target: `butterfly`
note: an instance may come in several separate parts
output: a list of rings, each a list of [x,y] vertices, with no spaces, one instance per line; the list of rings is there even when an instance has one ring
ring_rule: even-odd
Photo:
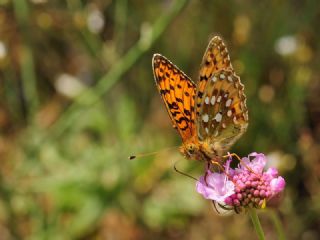
[[[180,148],[180,152],[188,159],[211,161],[221,161],[221,158],[246,130],[248,125],[248,112],[246,104],[246,97],[244,93],[244,86],[241,82],[239,76],[236,75],[231,63],[227,48],[222,40],[219,36],[215,36],[211,40],[204,54],[200,68],[199,76],[196,84],[184,73],[166,58],[159,54],[154,54],[152,61],[154,77],[156,85],[163,100],[174,127],[178,130],[183,142]]]

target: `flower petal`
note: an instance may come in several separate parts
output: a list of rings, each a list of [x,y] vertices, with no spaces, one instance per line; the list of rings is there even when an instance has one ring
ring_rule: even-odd
[[[272,194],[276,194],[280,192],[285,188],[285,183],[286,185],[284,178],[280,176],[279,177],[272,179],[270,183],[271,189],[271,191],[274,193]]]
[[[263,170],[266,164],[266,158],[264,154],[260,153],[258,153],[254,152],[250,154],[249,153],[248,158],[245,158],[246,160],[251,157],[254,157],[254,159],[248,163],[246,163],[248,167],[249,167],[256,173],[262,173]]]
[[[272,167],[270,167],[266,172],[266,174],[270,176],[270,178],[274,178],[278,177],[278,170],[276,168]]]
[[[227,176],[223,173],[212,173],[211,171],[207,171],[206,176],[201,176],[199,181],[197,181],[196,188],[197,192],[201,194],[204,198],[214,200],[218,202],[224,202],[225,199],[235,193],[234,188],[235,190],[235,184],[231,181],[227,180]]]

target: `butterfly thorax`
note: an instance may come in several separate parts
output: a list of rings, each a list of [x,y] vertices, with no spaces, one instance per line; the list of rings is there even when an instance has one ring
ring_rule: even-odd
[[[220,151],[210,144],[209,142],[205,141],[190,140],[182,145],[180,148],[180,152],[188,159],[203,161],[208,161],[216,159],[220,155]]]

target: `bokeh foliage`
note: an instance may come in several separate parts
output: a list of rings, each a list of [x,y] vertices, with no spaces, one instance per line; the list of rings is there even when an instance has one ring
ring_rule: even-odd
[[[60,1],[38,0],[0,0],[0,161],[0,239],[256,239],[247,215],[219,216],[215,215],[209,203],[203,200],[194,190],[194,181],[173,171],[174,162],[180,170],[195,176],[202,174],[203,164],[185,161],[178,153],[177,148],[161,151],[166,148],[179,145],[180,139],[172,127],[153,80],[151,65],[152,54],[158,52],[168,57],[192,78],[196,79],[201,58],[209,39],[215,34],[221,35],[227,43],[233,65],[245,84],[250,121],[248,131],[231,150],[243,156],[254,151],[266,153],[270,158],[270,164],[278,167],[287,180],[286,194],[277,212],[283,224],[287,239],[317,239],[319,234],[320,216],[319,157],[320,121],[320,72],[320,33],[317,29],[320,19],[320,8],[317,0],[299,1],[212,1],[178,0],[152,1],[102,0],[84,1],[72,0]],[[275,213],[265,211],[260,214],[268,239],[275,239],[276,229],[272,222]],[[127,157],[132,153],[160,151],[155,155],[128,162]]]

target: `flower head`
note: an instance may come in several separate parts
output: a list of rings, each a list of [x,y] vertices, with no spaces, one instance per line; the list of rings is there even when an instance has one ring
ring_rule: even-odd
[[[279,195],[284,190],[285,184],[285,179],[278,175],[278,171],[274,168],[270,168],[265,171],[264,170],[267,160],[264,154],[258,153],[252,153],[247,157],[243,158],[235,169],[230,168],[230,160],[226,162],[224,172],[220,173],[213,173],[209,170],[207,170],[206,175],[201,177],[197,184],[197,191],[207,199],[211,199],[224,206],[234,208],[237,212],[246,207],[264,208],[267,202],[274,197]]]

